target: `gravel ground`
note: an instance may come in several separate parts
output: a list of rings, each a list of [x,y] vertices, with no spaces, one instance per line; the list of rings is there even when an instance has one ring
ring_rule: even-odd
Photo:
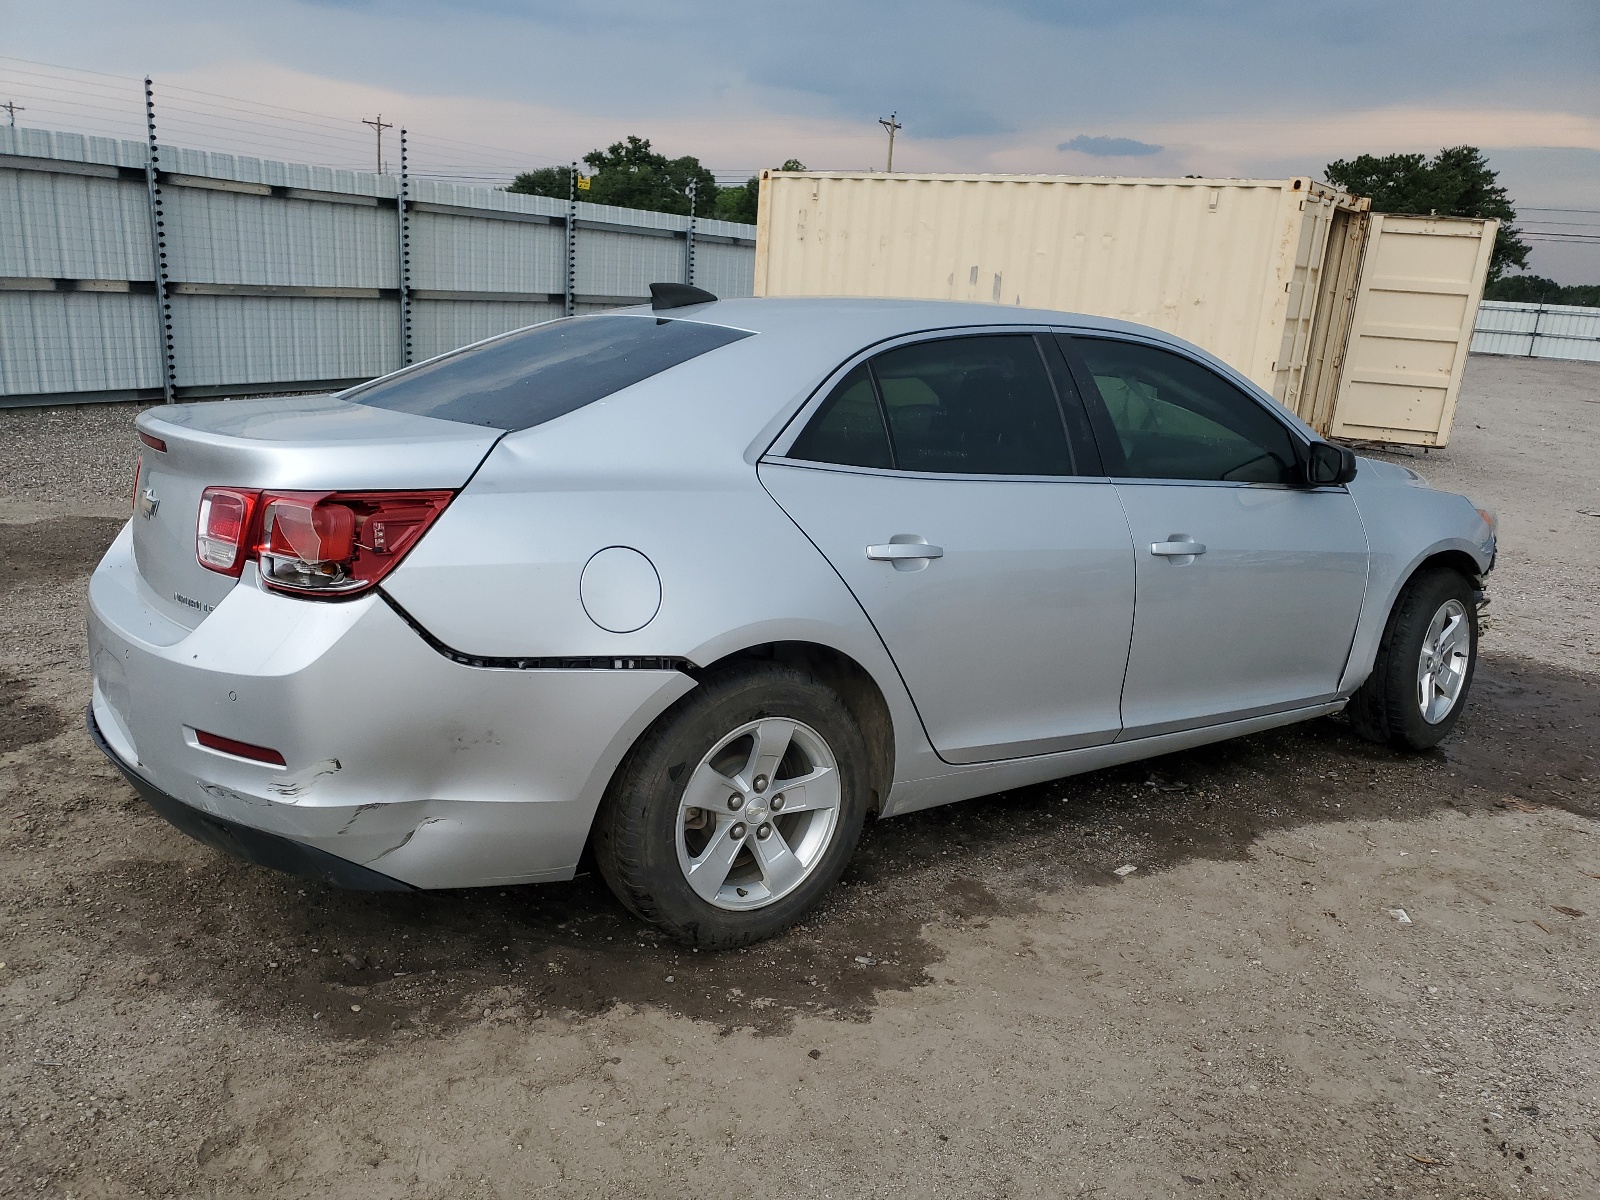
[[[1473,358],[1451,448],[1405,461],[1501,513],[1503,547],[1484,659],[1463,725],[1438,753],[1405,758],[1357,741],[1334,719],[889,821],[870,829],[844,887],[803,929],[738,955],[689,954],[625,916],[598,883],[399,896],[335,892],[232,861],[182,837],[142,807],[84,735],[83,581],[125,513],[133,453],[130,407],[0,414],[7,464],[0,505],[0,1195],[361,1197],[714,1196],[1567,1196],[1600,1194],[1600,1051],[1595,1032],[1600,876],[1596,583],[1586,547],[1599,526],[1597,366]]]

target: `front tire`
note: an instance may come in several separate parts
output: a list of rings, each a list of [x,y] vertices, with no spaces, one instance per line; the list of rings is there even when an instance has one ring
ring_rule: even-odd
[[[627,908],[690,945],[711,949],[738,947],[775,935],[805,914],[840,878],[860,836],[868,803],[867,744],[856,722],[836,692],[802,672],[773,663],[750,663],[714,676],[683,698],[640,739],[619,769],[597,815],[594,836],[595,859],[604,880]]]
[[[1436,568],[1416,575],[1402,592],[1389,619],[1371,675],[1353,697],[1345,712],[1357,734],[1369,740],[1412,752],[1431,749],[1447,736],[1460,718],[1476,668],[1479,634],[1475,593],[1469,581],[1454,569]]]

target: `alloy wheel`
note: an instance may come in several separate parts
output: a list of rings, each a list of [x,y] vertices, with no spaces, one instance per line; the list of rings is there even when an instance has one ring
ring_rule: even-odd
[[[826,741],[810,726],[790,718],[770,717],[745,723],[722,737],[697,765],[683,791],[676,820],[676,847],[679,864],[694,893],[723,910],[761,909],[793,892],[820,863],[832,841],[840,816],[841,790],[837,760]]]
[[[1437,725],[1447,717],[1455,705],[1467,676],[1472,648],[1472,631],[1465,606],[1458,599],[1449,599],[1435,612],[1423,639],[1417,670],[1418,702],[1424,721]]]

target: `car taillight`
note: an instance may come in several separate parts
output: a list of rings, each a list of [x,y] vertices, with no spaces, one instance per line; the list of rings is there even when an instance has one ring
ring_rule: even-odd
[[[240,575],[248,558],[247,547],[255,507],[259,492],[223,487],[207,487],[202,494],[197,523],[197,558],[201,565],[215,571],[236,577]]]
[[[256,559],[264,586],[301,595],[339,597],[357,594],[372,587],[396,566],[453,498],[453,492],[251,492],[227,488],[207,488],[202,499],[199,533],[200,563],[211,569],[238,575],[245,560]],[[238,559],[225,567],[220,546],[213,561],[206,557],[208,518],[217,513],[216,498],[239,497],[247,501],[243,510]]]
[[[131,508],[136,514],[138,507],[139,487],[140,479],[142,472],[142,454],[136,458],[136,466],[131,498],[130,503]]]

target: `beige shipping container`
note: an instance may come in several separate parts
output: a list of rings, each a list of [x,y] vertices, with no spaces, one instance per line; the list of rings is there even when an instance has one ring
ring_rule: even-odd
[[[1147,179],[1103,177],[768,172],[761,179],[755,288],[756,295],[873,296],[963,300],[1087,313],[1151,325],[1192,341],[1247,375],[1323,432],[1334,432],[1341,396],[1354,404],[1396,387],[1394,371],[1365,390],[1348,390],[1341,373],[1368,240],[1368,201],[1311,180]],[[1410,392],[1410,419],[1381,426],[1396,440],[1442,445],[1455,392],[1449,387],[1444,428],[1425,429],[1427,405]],[[1374,338],[1370,347],[1380,360],[1401,346]],[[1431,342],[1418,369],[1429,370],[1440,348]]]

